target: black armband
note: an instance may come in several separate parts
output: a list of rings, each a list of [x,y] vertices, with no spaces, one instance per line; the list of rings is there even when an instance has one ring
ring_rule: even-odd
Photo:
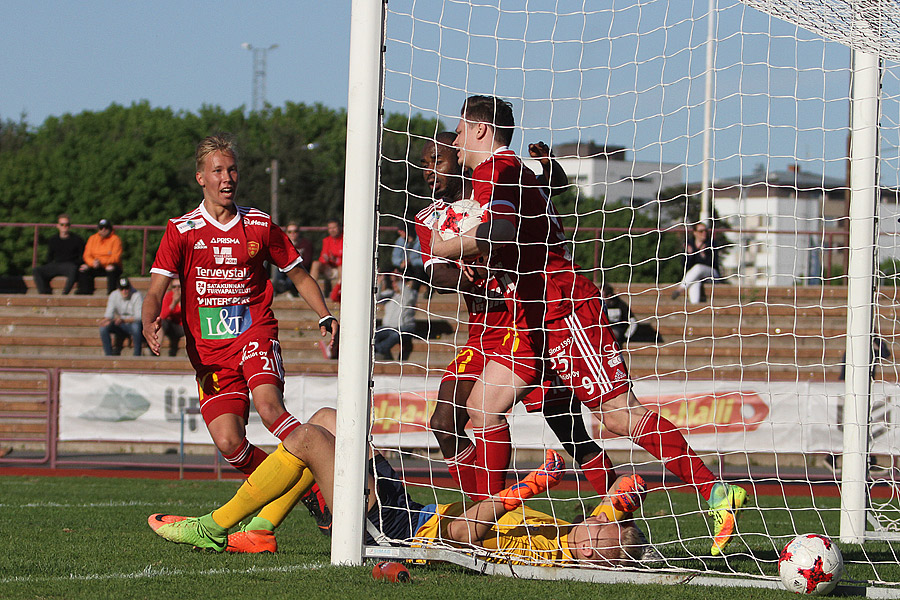
[[[332,332],[332,328],[331,321],[337,321],[336,317],[332,315],[327,315],[321,318],[318,323],[320,327],[325,327],[326,331]]]

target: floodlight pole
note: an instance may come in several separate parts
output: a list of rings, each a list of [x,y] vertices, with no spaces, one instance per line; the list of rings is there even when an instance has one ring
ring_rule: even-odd
[[[253,53],[253,74],[252,97],[252,111],[257,112],[261,110],[265,107],[266,99],[266,67],[268,51],[278,48],[278,44],[273,44],[266,48],[257,48],[248,43],[243,43],[241,47]]]

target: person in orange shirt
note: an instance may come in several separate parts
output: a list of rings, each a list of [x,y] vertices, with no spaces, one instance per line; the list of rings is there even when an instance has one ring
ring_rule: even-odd
[[[114,233],[111,222],[106,219],[101,219],[98,224],[98,232],[89,237],[86,243],[83,256],[84,262],[79,269],[77,294],[87,295],[94,294],[94,279],[98,276],[105,276],[107,280],[107,295],[118,289],[118,281],[122,273],[122,257],[123,249],[121,239]]]

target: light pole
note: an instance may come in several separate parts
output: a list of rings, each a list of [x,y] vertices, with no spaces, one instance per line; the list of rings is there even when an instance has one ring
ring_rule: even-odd
[[[242,43],[241,47],[253,53],[253,76],[252,99],[252,111],[255,112],[262,110],[266,102],[266,64],[268,51],[276,49],[279,44],[273,44],[266,48],[259,48],[255,47],[249,43]]]

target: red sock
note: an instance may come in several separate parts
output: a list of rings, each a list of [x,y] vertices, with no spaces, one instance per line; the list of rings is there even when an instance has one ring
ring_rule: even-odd
[[[601,449],[600,453],[593,458],[580,465],[580,467],[586,478],[600,496],[605,496],[609,489],[613,484],[617,477],[614,466],[606,454]]]
[[[262,461],[268,456],[265,451],[253,445],[245,438],[239,448],[233,453],[229,455],[223,455],[224,459],[235,468],[247,475],[251,474]]]
[[[662,460],[667,469],[685,482],[694,485],[704,499],[708,500],[715,481],[714,475],[690,447],[682,434],[671,422],[652,411],[648,411],[637,425],[633,438],[634,442],[656,458]]]
[[[501,424],[486,428],[477,428],[473,429],[475,441],[476,461],[475,460],[477,489],[480,495],[493,496],[505,488],[506,475],[508,470],[511,456],[511,441],[508,421]]]
[[[302,423],[286,411],[267,429],[274,435],[283,442],[292,431]]]
[[[484,500],[486,496],[479,494],[477,490],[476,472],[475,463],[476,455],[475,446],[470,443],[454,457],[447,458],[446,461],[450,474],[466,495],[474,501],[479,501]]]

